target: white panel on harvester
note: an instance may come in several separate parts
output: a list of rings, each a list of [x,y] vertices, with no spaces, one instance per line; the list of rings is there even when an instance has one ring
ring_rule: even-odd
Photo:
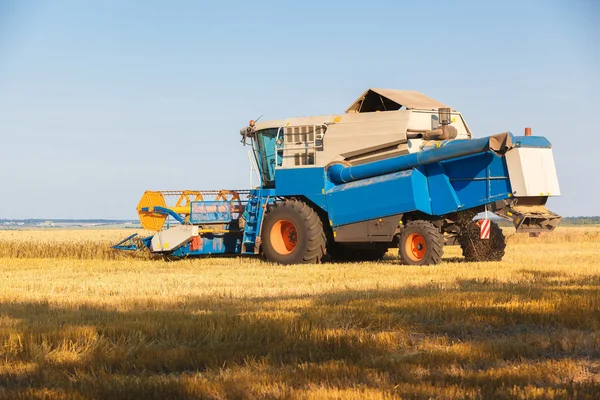
[[[157,252],[172,251],[185,244],[192,239],[192,237],[200,235],[198,231],[199,227],[194,225],[178,225],[159,232],[154,235],[151,242],[151,252]]]
[[[519,197],[536,196],[559,196],[560,192],[554,159],[552,149],[548,148],[514,148],[506,153],[506,157],[510,181],[514,195]]]

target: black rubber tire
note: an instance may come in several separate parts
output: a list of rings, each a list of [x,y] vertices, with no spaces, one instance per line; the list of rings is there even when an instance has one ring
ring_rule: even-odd
[[[337,243],[331,244],[327,247],[327,251],[330,261],[335,262],[349,262],[372,261],[380,261],[388,251],[388,247],[362,248],[354,249],[354,248]]]
[[[326,238],[321,219],[315,211],[308,205],[302,201],[295,199],[288,199],[284,201],[276,203],[270,208],[265,217],[261,231],[262,249],[264,255],[268,261],[284,264],[317,263],[322,261],[326,251]],[[294,249],[288,254],[282,254],[276,250],[271,242],[271,231],[276,223],[283,220],[290,221],[295,226],[297,234],[297,240]]]
[[[404,263],[411,265],[432,265],[439,264],[442,258],[444,243],[443,236],[439,229],[429,221],[419,220],[413,221],[406,224],[403,229],[398,243],[400,256]],[[425,240],[425,253],[422,258],[416,259],[407,253],[407,242],[413,234],[418,234]]]
[[[490,234],[490,239],[480,239],[480,228],[476,221],[470,221],[460,225],[460,232],[458,236],[458,241],[461,247],[464,257],[467,262],[496,261],[501,261],[505,253],[505,246],[506,248],[505,238],[500,227],[495,223],[491,221]]]

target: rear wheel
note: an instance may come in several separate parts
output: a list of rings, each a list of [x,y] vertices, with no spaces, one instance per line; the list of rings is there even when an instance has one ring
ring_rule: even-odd
[[[315,211],[304,202],[294,199],[290,199],[276,204],[268,212],[265,217],[262,229],[262,249],[267,260],[282,264],[317,263],[321,261],[325,253],[326,238],[321,220]]]
[[[505,253],[505,246],[506,248],[505,238],[500,227],[496,223],[491,222],[489,239],[480,239],[480,228],[477,221],[470,221],[460,224],[460,232],[458,236],[458,241],[462,249],[465,260],[469,262],[486,261],[501,261]]]
[[[443,252],[443,237],[439,229],[430,222],[421,220],[410,222],[406,224],[400,236],[399,245],[399,252],[402,259],[406,264],[413,265],[430,265],[440,263]]]

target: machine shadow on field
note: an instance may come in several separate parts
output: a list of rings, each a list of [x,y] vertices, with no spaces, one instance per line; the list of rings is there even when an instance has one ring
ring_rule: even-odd
[[[340,260],[330,261],[326,261],[326,263],[345,264],[351,264],[359,262],[374,262],[378,264],[395,265],[405,265],[397,253],[397,249],[395,250],[390,250],[381,260],[373,261]],[[447,256],[442,258],[442,262],[453,263],[463,263],[468,262],[462,257],[457,257]]]
[[[455,393],[458,398],[468,394],[486,397],[509,395],[512,388],[544,387],[564,397],[591,397],[600,392],[600,340],[600,276],[569,278],[562,274],[525,270],[520,271],[531,280],[517,283],[488,280],[460,280],[445,288],[434,284],[390,290],[347,290],[315,296],[282,296],[240,299],[199,297],[168,303],[145,301],[129,304],[127,312],[86,304],[62,307],[46,302],[6,302],[0,305],[1,339],[3,343],[0,383],[0,397],[13,394],[32,395],[51,391],[80,397],[129,398],[241,397],[244,393],[291,393],[311,387],[325,386],[346,389],[360,387],[413,397],[427,397]]]

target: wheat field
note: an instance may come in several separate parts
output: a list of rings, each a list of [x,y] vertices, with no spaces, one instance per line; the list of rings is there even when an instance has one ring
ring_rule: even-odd
[[[288,398],[382,399],[393,398],[488,398],[543,399],[600,398],[600,228],[563,228],[537,239],[509,234],[506,258],[500,263],[464,263],[457,247],[446,247],[443,264],[427,267],[400,266],[396,252],[390,251],[383,262],[280,266],[252,258],[235,257],[190,259],[172,263],[143,254],[116,253],[108,246],[133,232],[129,230],[44,230],[0,231],[0,398],[43,399],[164,399],[197,398],[217,399]]]

